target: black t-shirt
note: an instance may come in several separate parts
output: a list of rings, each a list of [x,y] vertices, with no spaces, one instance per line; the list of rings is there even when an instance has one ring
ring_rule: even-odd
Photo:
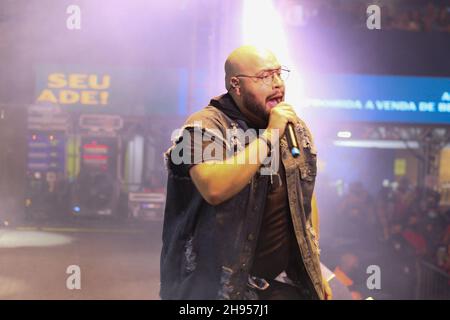
[[[263,217],[262,225],[258,239],[251,275],[269,279],[273,279],[286,269],[289,259],[289,254],[293,237],[293,231],[288,200],[287,187],[284,168],[282,163],[279,163],[279,173],[272,176],[273,183],[269,182],[269,190]]]

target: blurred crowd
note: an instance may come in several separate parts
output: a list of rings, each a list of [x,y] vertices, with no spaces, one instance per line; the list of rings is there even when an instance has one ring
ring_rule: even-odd
[[[295,0],[294,2],[301,5],[302,9],[287,13],[291,17],[290,22],[292,25],[335,27],[348,27],[365,29],[367,17],[366,12],[368,6],[372,4],[378,5],[381,9],[381,26],[382,30],[400,30],[413,31],[436,32],[450,32],[450,4],[443,1],[375,1],[357,0],[350,1],[340,0],[320,0],[316,1],[302,0]]]
[[[446,210],[440,207],[440,193],[430,188],[414,187],[406,177],[396,183],[384,186],[374,198],[359,181],[351,184],[348,191],[343,197],[338,211],[341,221],[349,221],[349,228],[343,228],[344,235],[360,237],[369,235],[383,242],[390,242],[402,239],[410,248],[412,253],[438,266],[450,274],[450,210]]]
[[[345,191],[336,189],[334,194],[328,190],[327,199],[328,205],[321,210],[321,216],[326,216],[324,223],[328,224],[321,233],[324,237],[324,245],[333,248],[328,250],[331,254],[337,254],[335,261],[336,269],[334,270],[338,278],[351,284],[354,290],[355,298],[363,297],[366,276],[365,270],[361,270],[362,265],[378,264],[384,264],[390,275],[396,281],[404,277],[404,281],[396,286],[406,289],[398,294],[402,298],[414,298],[414,296],[406,296],[402,294],[414,294],[415,283],[417,275],[416,267],[418,262],[424,261],[447,274],[444,278],[450,279],[450,209],[440,206],[440,193],[431,188],[414,186],[407,178],[403,178],[398,182],[390,183],[386,181],[377,194],[372,194],[359,182],[351,183]],[[354,245],[335,246],[337,242],[345,243],[346,240]],[[348,279],[358,283],[358,277],[361,288],[356,288]]]

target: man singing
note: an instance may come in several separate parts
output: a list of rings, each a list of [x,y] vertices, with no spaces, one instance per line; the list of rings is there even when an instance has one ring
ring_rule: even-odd
[[[161,259],[161,299],[331,299],[331,290],[321,274],[316,219],[312,213],[312,200],[316,174],[317,155],[310,132],[305,123],[298,118],[292,106],[284,102],[285,88],[284,81],[289,73],[270,51],[250,46],[244,46],[232,51],[225,63],[225,82],[227,93],[212,99],[207,107],[189,117],[173,145],[166,153],[168,179]],[[293,157],[287,138],[287,126],[292,128],[301,154]]]

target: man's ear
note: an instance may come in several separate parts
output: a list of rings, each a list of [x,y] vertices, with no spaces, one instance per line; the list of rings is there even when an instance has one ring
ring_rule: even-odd
[[[237,94],[239,94],[240,82],[238,78],[234,77],[233,76],[230,80],[231,87],[235,90]]]
[[[235,77],[232,77],[230,80],[231,86],[232,88],[236,88],[239,87],[239,79]]]

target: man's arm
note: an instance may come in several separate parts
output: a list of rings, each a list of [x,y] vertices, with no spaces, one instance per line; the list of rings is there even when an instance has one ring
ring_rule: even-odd
[[[264,159],[260,159],[259,154],[260,147],[264,150],[262,154],[268,154],[269,152],[267,143],[262,139],[258,138],[253,141],[243,150],[225,161],[208,161],[194,166],[190,169],[189,173],[195,185],[205,200],[212,205],[217,205],[227,200],[242,190],[257,171],[261,165]],[[270,132],[267,129],[262,135],[264,139],[271,140]],[[250,163],[249,159],[255,159],[257,163]]]
[[[196,187],[205,200],[212,205],[217,205],[229,199],[243,189],[259,168],[263,159],[259,159],[258,152],[258,147],[266,148],[267,154],[269,150],[266,142],[259,138],[248,145],[245,149],[223,162],[212,161],[199,164],[194,166],[190,169],[189,173]],[[278,136],[281,137],[285,130],[286,124],[290,121],[294,123],[297,118],[295,112],[291,106],[283,102],[271,109],[268,126],[262,136],[269,141],[271,141],[271,132],[278,129]],[[257,163],[250,164],[249,158]]]

